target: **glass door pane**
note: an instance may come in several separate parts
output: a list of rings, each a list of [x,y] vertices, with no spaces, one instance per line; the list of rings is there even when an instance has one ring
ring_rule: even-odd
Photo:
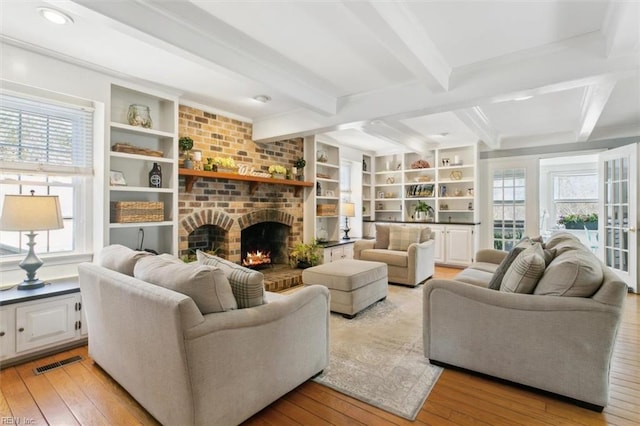
[[[524,236],[526,208],[525,210],[526,193],[525,189],[526,177],[526,170],[523,168],[512,168],[494,171],[492,179],[493,181],[493,246],[495,249],[508,251]]]

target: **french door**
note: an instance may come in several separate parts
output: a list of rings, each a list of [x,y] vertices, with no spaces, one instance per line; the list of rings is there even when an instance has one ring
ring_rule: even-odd
[[[599,254],[606,264],[626,282],[633,292],[638,292],[638,263],[639,259],[638,218],[638,143],[607,151],[600,154],[600,192],[601,207],[599,225],[599,233],[602,237]]]

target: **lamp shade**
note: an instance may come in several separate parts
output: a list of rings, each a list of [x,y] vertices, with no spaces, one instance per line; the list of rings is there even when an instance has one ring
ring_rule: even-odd
[[[15,195],[5,195],[2,215],[0,218],[0,230],[9,231],[34,231],[58,229],[63,228],[63,223],[59,200],[58,196]]]
[[[342,203],[341,206],[341,214],[346,217],[355,217],[355,204],[353,203]]]

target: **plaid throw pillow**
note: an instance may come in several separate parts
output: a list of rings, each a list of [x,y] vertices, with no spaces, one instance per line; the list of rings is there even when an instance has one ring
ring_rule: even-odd
[[[406,251],[411,243],[419,243],[422,231],[422,228],[410,226],[395,225],[391,225],[389,231],[389,244],[388,249],[391,250]]]
[[[226,276],[231,286],[233,294],[240,309],[258,306],[266,303],[264,285],[264,277],[262,273],[241,266],[221,258],[203,252],[198,250],[196,253],[199,264],[214,266],[220,268]]]

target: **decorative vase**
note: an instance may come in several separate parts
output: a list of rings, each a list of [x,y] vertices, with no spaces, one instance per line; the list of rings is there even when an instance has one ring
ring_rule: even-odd
[[[184,162],[184,168],[187,169],[193,169],[193,161],[189,159],[185,159]]]
[[[237,169],[229,168],[227,167],[217,166],[217,172],[222,173],[224,173],[233,174],[237,172]]]
[[[135,104],[131,104],[128,109],[127,118],[129,124],[133,126],[140,126],[144,128],[151,128],[152,122],[150,115],[150,111],[149,107],[145,105]]]
[[[285,179],[285,175],[280,173],[275,173],[271,175],[273,176],[272,177],[276,179]]]
[[[320,150],[317,150],[317,156],[316,158],[317,162],[326,163],[328,160],[328,156],[326,151],[322,149],[318,149]]]

